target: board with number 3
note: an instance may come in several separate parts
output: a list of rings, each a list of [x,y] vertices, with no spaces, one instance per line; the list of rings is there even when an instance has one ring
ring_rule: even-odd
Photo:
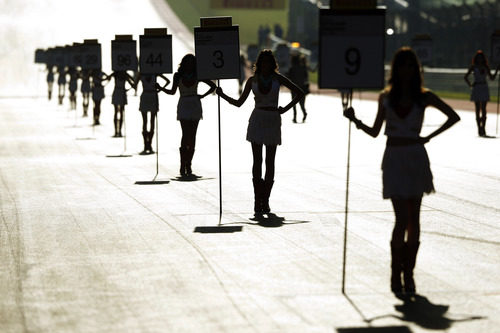
[[[352,10],[347,9],[337,10],[324,9],[320,11],[320,27],[319,88],[340,89],[381,89],[384,85],[385,32],[385,9],[378,8],[376,9]]]
[[[240,79],[240,57],[239,34],[239,30],[238,26],[229,26],[227,27],[194,27],[195,47],[195,51],[197,63],[197,74],[199,80],[208,79],[208,80],[223,79]]]
[[[172,73],[172,35],[140,35],[140,72],[146,74],[155,74]]]

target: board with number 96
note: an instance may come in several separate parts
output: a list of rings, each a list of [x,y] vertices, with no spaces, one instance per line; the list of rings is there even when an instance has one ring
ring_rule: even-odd
[[[206,80],[225,79],[236,79],[240,78],[240,57],[239,34],[238,26],[229,26],[231,27],[201,28],[196,26],[194,30],[195,38],[195,52],[197,63],[197,74],[199,80],[208,79]]]
[[[152,36],[140,35],[140,57],[139,61],[140,67],[140,72],[146,74],[155,74],[172,73],[172,35],[156,36]]]
[[[383,87],[384,81],[385,35],[385,9],[349,10],[332,10],[326,9],[320,11],[320,26],[319,87],[331,89],[378,89]]]
[[[112,71],[125,71],[129,70],[136,71],[138,66],[138,63],[136,49],[136,40],[122,40],[118,41],[113,39],[112,44]]]

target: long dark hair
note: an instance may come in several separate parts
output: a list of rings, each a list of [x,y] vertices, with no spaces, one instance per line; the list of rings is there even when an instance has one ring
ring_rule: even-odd
[[[475,54],[473,58],[472,59],[472,64],[473,66],[477,65],[478,57],[482,57],[484,61],[484,65],[487,67],[489,67],[488,61],[487,58],[482,50],[478,50]]]
[[[390,77],[388,82],[389,84],[387,88],[389,101],[392,106],[396,106],[400,100],[401,94],[401,89],[402,85],[400,79],[400,68],[408,61],[413,65],[414,71],[412,78],[410,87],[413,100],[418,103],[420,102],[424,91],[423,84],[423,79],[421,69],[421,65],[415,52],[409,47],[403,47],[395,52],[392,62],[391,67]]]
[[[190,53],[184,56],[181,61],[178,68],[178,72],[182,77],[186,72],[186,68],[189,62],[192,62],[193,66],[193,70],[194,76],[195,78],[197,76],[196,61],[195,55]]]
[[[278,71],[278,65],[274,56],[271,50],[267,49],[263,49],[259,54],[256,62],[253,69],[255,74],[260,74],[262,70],[262,64],[265,60],[269,59],[269,60],[272,64],[272,70],[276,72]]]

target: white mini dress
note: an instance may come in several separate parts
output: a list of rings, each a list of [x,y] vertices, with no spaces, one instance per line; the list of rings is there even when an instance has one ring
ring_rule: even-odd
[[[189,86],[184,85],[183,81],[181,76],[178,87],[179,88],[180,96],[177,107],[177,120],[184,120],[199,121],[202,117],[202,107],[200,99],[197,93],[198,81],[196,81],[193,85]]]
[[[407,199],[410,198],[421,197],[424,193],[428,194],[434,192],[433,178],[427,153],[423,144],[417,143],[423,123],[425,106],[415,103],[412,107],[408,114],[404,118],[398,115],[390,104],[388,98],[385,98],[384,102],[386,122],[385,134],[388,138],[388,143],[385,150],[382,163],[383,179],[383,198]],[[389,142],[391,138],[399,139],[405,144],[390,145]]]
[[[142,112],[150,111],[152,112],[156,112],[159,110],[158,95],[156,89],[156,75],[150,74],[152,75],[145,75],[141,75],[141,81],[143,90],[140,97],[140,101],[139,110]]]
[[[474,81],[470,98],[471,101],[478,102],[486,102],[490,100],[489,90],[487,82],[487,78],[488,74],[486,68],[482,68],[474,67],[473,70]]]
[[[127,105],[127,96],[125,88],[125,79],[120,78],[119,75],[115,75],[114,77],[115,81],[115,84],[112,96],[112,104],[115,105]]]
[[[273,78],[270,91],[266,94],[260,92],[258,85],[257,79],[254,79],[252,83],[252,90],[255,100],[255,107],[250,117],[247,132],[246,140],[253,143],[268,145],[281,145],[281,114],[277,111],[270,111],[262,109],[267,107],[276,108],[278,107],[280,84],[277,79]]]

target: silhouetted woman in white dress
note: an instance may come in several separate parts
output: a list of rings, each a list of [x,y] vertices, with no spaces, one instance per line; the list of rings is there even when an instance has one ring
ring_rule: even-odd
[[[300,88],[278,72],[278,66],[275,58],[270,50],[262,50],[258,57],[254,69],[254,75],[248,79],[239,99],[234,99],[226,95],[221,88],[217,88],[217,94],[234,106],[240,107],[246,100],[252,90],[255,98],[255,107],[250,117],[248,126],[246,139],[251,143],[253,155],[253,165],[252,172],[254,191],[254,210],[255,214],[270,213],[269,198],[274,183],[275,167],[275,157],[277,145],[281,145],[281,115],[290,109],[303,98],[304,94]],[[285,86],[293,92],[294,97],[290,103],[284,107],[278,106],[280,86]],[[266,170],[264,179],[262,179],[263,146],[267,147],[265,160]]]
[[[403,291],[408,294],[415,293],[415,283],[413,277],[413,272],[420,241],[420,210],[423,194],[434,192],[433,178],[430,168],[430,164],[424,144],[460,120],[456,112],[448,105],[433,93],[422,86],[422,81],[420,64],[416,55],[412,49],[405,47],[396,52],[393,59],[388,87],[380,94],[379,98],[377,115],[373,126],[369,127],[355,117],[354,111],[351,107],[345,112],[345,116],[354,122],[357,128],[374,137],[378,136],[384,121],[387,141],[382,163],[383,179],[383,199],[391,199],[395,214],[395,224],[392,235],[391,246],[392,261],[391,268],[391,289],[396,295],[400,295]],[[437,129],[424,138],[420,136],[425,110],[429,105],[444,113],[447,117],[447,121]],[[403,273],[404,286],[400,279]]]

